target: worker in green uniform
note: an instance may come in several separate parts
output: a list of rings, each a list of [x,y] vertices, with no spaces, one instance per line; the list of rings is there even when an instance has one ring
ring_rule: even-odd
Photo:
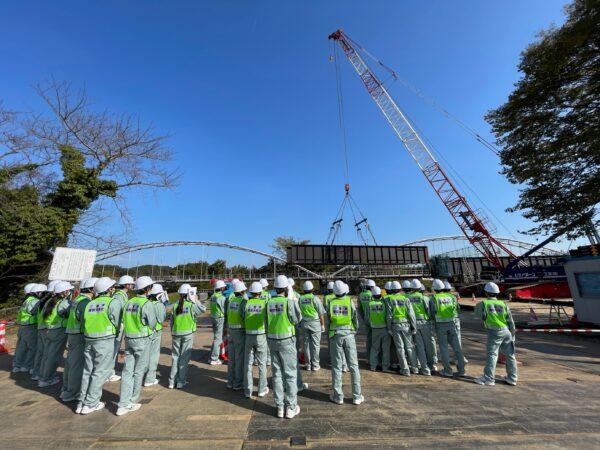
[[[441,292],[445,293],[451,296],[454,300],[457,306],[459,312],[460,310],[459,295],[452,293],[453,289],[451,285],[448,281],[443,281],[444,288]],[[455,324],[456,330],[459,342],[462,342],[460,320],[456,319]],[[467,365],[469,361],[468,361],[463,349],[463,354],[464,364]],[[454,362],[456,363],[456,356],[455,354]]]
[[[46,348],[43,355],[43,359],[41,363],[40,378],[38,382],[38,387],[42,388],[54,385],[60,383],[60,378],[57,373],[57,369],[62,360],[66,344],[65,323],[69,313],[70,303],[69,298],[74,288],[70,283],[62,281],[54,285],[54,295],[44,306],[42,318],[46,328]]]
[[[102,394],[102,387],[114,366],[113,358],[114,342],[120,326],[122,311],[122,304],[113,297],[115,281],[107,277],[101,277],[94,284],[95,297],[88,302],[84,301],[78,303],[75,311],[76,317],[81,323],[81,327],[84,337],[84,363],[78,402],[75,413],[86,415],[105,408],[105,403],[100,401]]]
[[[335,297],[329,303],[327,311],[329,326],[329,335],[331,340],[332,388],[331,401],[337,404],[343,404],[344,396],[342,385],[342,354],[344,354],[351,374],[352,396],[353,404],[358,405],[364,402],[364,398],[361,392],[360,376],[355,339],[355,334],[358,328],[358,319],[356,309],[349,295],[349,287],[339,279],[334,284],[334,291]]]
[[[242,282],[238,280],[233,286],[233,290],[234,296],[228,299],[226,305],[226,314],[228,341],[228,360],[227,381],[226,388],[238,391],[243,389],[244,360],[245,334],[244,324],[242,320],[241,311],[242,302],[245,300],[246,285]]]
[[[139,409],[142,405],[137,402],[141,391],[142,381],[146,368],[151,337],[155,329],[157,321],[156,316],[156,309],[148,297],[154,283],[149,276],[140,276],[135,283],[136,296],[128,300],[125,304],[122,317],[125,337],[125,362],[122,374],[120,397],[116,414],[120,416]]]
[[[16,320],[19,326],[18,337],[12,371],[14,373],[21,372],[33,374],[33,369],[37,343],[37,316],[36,312],[41,297],[46,289],[45,285],[33,283],[29,283],[25,288],[25,299],[18,311]]]
[[[296,311],[300,311],[299,303],[300,295],[294,288],[295,282],[293,279],[288,277],[288,298],[295,303],[294,307]],[[297,314],[299,320],[295,327],[296,351],[299,358],[302,351],[303,354],[303,343],[301,325],[301,314]],[[297,370],[297,374],[296,378],[297,384],[297,392],[301,392],[308,388],[308,383],[304,382],[301,368],[300,361],[296,364]]]
[[[372,292],[372,288],[376,286],[373,280],[365,280],[363,284],[362,289],[358,296],[359,306],[358,310],[359,316],[363,323],[366,329],[366,358],[368,362],[369,360],[370,350],[371,346],[372,332],[371,327],[365,319],[366,310],[370,301],[371,301],[373,295]]]
[[[410,376],[411,371],[417,369],[417,362],[413,342],[413,337],[416,333],[416,319],[411,304],[406,295],[400,292],[401,284],[397,281],[393,281],[391,287],[392,294],[387,297],[387,314],[386,321],[389,332],[393,340],[398,361],[400,373],[405,376]]]
[[[306,369],[316,371],[320,370],[320,348],[321,336],[325,329],[325,324],[324,319],[325,311],[319,297],[313,294],[314,286],[311,281],[306,281],[303,286],[304,293],[299,300],[299,307],[302,315],[301,326],[303,336],[305,360],[305,365]]]
[[[129,293],[134,290],[134,279],[128,275],[122,275],[115,285],[116,289],[113,295],[114,299],[121,304],[121,310],[123,310],[125,304],[129,298]],[[116,369],[118,362],[118,357],[124,333],[123,332],[123,321],[120,322],[120,327],[117,331],[117,335],[115,336],[113,354],[113,368],[107,381],[110,382],[115,382],[121,380],[121,376],[117,374]]]
[[[82,325],[76,314],[78,308],[84,307],[93,298],[94,285],[98,278],[87,278],[80,283],[80,292],[76,299],[71,303],[68,317],[66,321],[65,331],[67,335],[67,357],[65,363],[63,378],[63,384],[60,398],[66,403],[78,400],[81,388],[81,382],[83,374],[85,338],[82,332]]]
[[[214,292],[210,299],[210,312],[212,320],[213,340],[210,359],[209,362],[210,365],[221,365],[222,363],[219,358],[220,354],[220,347],[223,342],[223,336],[225,317],[225,307],[226,299],[223,293],[227,287],[223,280],[216,280],[214,287]]]
[[[43,318],[43,313],[45,305],[51,298],[54,294],[53,292],[54,286],[62,280],[53,280],[48,283],[45,290],[42,294],[34,312],[36,316],[37,324],[37,336],[36,351],[34,359],[34,364],[32,376],[32,381],[39,381],[41,378],[42,362],[44,358],[44,353],[46,349],[47,328]]]
[[[160,355],[162,339],[162,333],[163,323],[166,318],[166,308],[162,298],[166,294],[161,284],[155,283],[148,297],[155,309],[156,321],[155,329],[150,338],[150,345],[148,353],[148,360],[143,387],[150,387],[158,384],[157,372]],[[179,289],[181,295],[182,290],[187,295],[190,288],[190,284],[184,284]]]
[[[498,285],[489,281],[484,287],[487,298],[477,304],[475,310],[475,316],[481,318],[487,331],[486,358],[486,364],[484,370],[484,374],[480,377],[474,380],[476,384],[490,386],[495,385],[495,372],[499,351],[505,355],[506,359],[506,368],[507,374],[503,379],[508,385],[516,386],[518,378],[517,367],[517,363],[515,353],[515,326],[510,309],[507,304],[496,298],[500,292]]]
[[[336,297],[334,293],[334,281],[329,281],[326,286],[327,293],[324,297],[324,304],[323,304],[325,312],[328,310],[328,306],[330,301]],[[328,330],[329,330],[328,314],[326,313],[324,319],[325,317],[325,328],[328,346],[330,357],[330,366],[331,364],[331,352],[330,339]],[[345,354],[342,354],[342,372],[346,373],[348,370]]]
[[[187,385],[187,374],[193,346],[194,334],[197,328],[197,316],[206,311],[206,307],[198,301],[189,298],[189,285],[185,285],[178,289],[179,299],[173,306],[171,321],[172,347],[172,363],[168,385],[169,389],[177,388],[181,389]],[[181,288],[187,286],[187,290]]]
[[[267,310],[266,305],[268,301],[262,298],[263,287],[260,282],[253,282],[249,288],[250,298],[247,300],[243,300],[240,307],[240,312],[245,331],[244,366],[244,375],[243,379],[244,389],[244,394],[246,398],[251,398],[253,387],[253,361],[258,367],[259,376],[258,389],[258,397],[264,397],[269,391],[267,384],[267,368],[266,364],[267,354],[266,324],[267,318]]]
[[[433,340],[429,306],[429,298],[423,294],[421,290],[423,286],[420,280],[414,279],[411,284],[411,291],[408,295],[408,299],[415,315],[416,323],[416,333],[414,337],[417,357],[420,365],[419,373],[426,376],[431,376],[431,371],[430,367],[434,367],[435,343]],[[412,373],[416,373],[414,369]]]
[[[386,320],[386,304],[381,295],[381,289],[376,286],[372,288],[373,297],[367,306],[365,312],[365,322],[372,328],[372,336],[369,362],[371,371],[376,371],[380,359],[382,363],[382,370],[387,371],[390,367],[390,336],[388,332]]]
[[[434,292],[433,298],[430,304],[430,315],[434,317],[436,330],[439,342],[440,352],[443,365],[442,376],[449,377],[453,376],[448,349],[448,345],[452,346],[456,359],[459,376],[465,375],[465,365],[460,336],[458,332],[460,328],[459,307],[457,299],[444,291],[444,283],[438,279],[433,279],[432,288]]]
[[[297,302],[289,298],[288,278],[283,275],[278,275],[274,283],[276,295],[267,301],[267,341],[270,349],[272,361],[272,384],[277,412],[277,417],[281,418],[285,417],[291,419],[297,416],[300,412],[300,408],[297,402],[297,368],[298,362],[295,333],[296,327],[300,320],[301,314]]]

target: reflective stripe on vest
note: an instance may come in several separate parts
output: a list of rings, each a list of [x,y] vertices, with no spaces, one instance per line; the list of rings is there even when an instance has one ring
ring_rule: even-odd
[[[239,329],[243,328],[242,318],[240,312],[241,302],[244,300],[243,297],[235,297],[229,299],[227,306],[227,322],[228,328],[233,329]]]
[[[314,300],[314,294],[306,294],[301,296],[299,301],[299,305],[302,315],[303,319],[309,319],[318,320],[318,313],[315,307]]]
[[[173,326],[171,334],[174,336],[183,336],[191,334],[195,332],[197,328],[195,317],[193,315],[193,303],[184,299],[182,310],[180,313],[177,312],[181,299],[173,305]]]
[[[415,314],[416,320],[426,321],[430,319],[425,304],[425,299],[422,293],[418,292],[414,292],[409,294],[408,298],[411,303],[411,305]]]
[[[51,330],[54,329],[59,329],[64,327],[65,319],[58,314],[58,307],[60,303],[62,303],[63,299],[59,299],[53,307],[51,313],[46,317],[42,319],[47,329]],[[50,304],[47,302],[44,309]]]
[[[28,296],[22,305],[18,312],[17,319],[17,323],[20,325],[33,325],[38,323],[37,315],[29,312],[28,310],[32,302],[33,302],[39,299],[34,296]]]
[[[81,334],[82,330],[81,323],[77,319],[76,315],[76,311],[79,305],[79,302],[90,299],[84,295],[80,295],[71,305],[65,327],[67,334]]]
[[[153,332],[150,328],[142,323],[142,318],[141,314],[144,306],[149,300],[145,297],[134,297],[126,302],[123,313],[123,321],[125,337],[130,338],[140,338],[150,336]]]
[[[508,327],[507,316],[507,309],[506,305],[502,301],[495,299],[487,299],[483,300],[484,308],[484,318],[485,316],[484,324],[487,329],[503,329]]]
[[[289,338],[295,335],[295,328],[290,321],[288,315],[288,299],[283,297],[276,296],[270,299],[267,303],[267,316],[268,326],[267,330],[268,338],[273,339],[282,339]]]
[[[330,328],[329,333],[330,337],[333,337],[336,331],[349,330],[354,332],[354,325],[352,321],[351,300],[347,295],[343,297],[337,297],[331,300],[329,304],[329,316]]]
[[[396,324],[400,323],[404,323],[408,322],[408,300],[405,295],[399,294],[393,294],[387,297],[388,304],[390,305],[392,312],[392,323]]]
[[[375,329],[386,328],[386,315],[385,306],[384,302],[380,299],[372,299],[369,304],[368,308],[369,312],[370,326]]]
[[[246,334],[250,334],[254,335],[265,334],[265,323],[266,305],[266,301],[261,298],[252,298],[247,301],[245,306],[244,323]]]
[[[110,320],[108,314],[109,308],[112,298],[107,296],[102,296],[90,301],[85,307],[83,315],[83,325],[82,330],[85,336],[89,338],[100,338],[116,336],[116,329]]]
[[[324,307],[327,311],[328,310],[329,302],[336,297],[335,294],[326,294],[324,298]]]
[[[223,318],[224,316],[224,312],[218,302],[218,300],[222,297],[224,297],[221,292],[218,292],[213,294],[210,299],[210,307],[211,317],[214,318]]]
[[[271,297],[270,293],[267,291],[262,291],[260,297],[262,299],[266,301],[268,301]]]
[[[454,297],[446,293],[434,293],[434,299],[436,306],[436,311],[435,318],[436,322],[452,322],[457,315],[455,299]]]

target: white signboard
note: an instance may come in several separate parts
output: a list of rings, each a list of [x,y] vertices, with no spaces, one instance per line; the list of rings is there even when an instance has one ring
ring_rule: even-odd
[[[91,276],[93,271],[96,257],[96,251],[73,248],[56,247],[49,275],[49,280],[80,281]]]

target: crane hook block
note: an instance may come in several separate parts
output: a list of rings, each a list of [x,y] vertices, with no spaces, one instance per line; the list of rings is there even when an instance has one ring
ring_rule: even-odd
[[[348,193],[350,189],[350,185],[349,184],[345,184],[345,191]]]

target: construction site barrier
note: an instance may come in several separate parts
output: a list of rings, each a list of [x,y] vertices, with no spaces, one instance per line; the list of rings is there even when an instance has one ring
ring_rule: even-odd
[[[579,334],[595,334],[600,333],[600,330],[592,329],[570,329],[560,328],[556,329],[530,328],[517,328],[516,331],[521,332],[551,333]]]
[[[5,321],[1,321],[0,324],[0,353],[8,353],[9,351],[8,347],[6,345],[6,327],[7,323]]]

